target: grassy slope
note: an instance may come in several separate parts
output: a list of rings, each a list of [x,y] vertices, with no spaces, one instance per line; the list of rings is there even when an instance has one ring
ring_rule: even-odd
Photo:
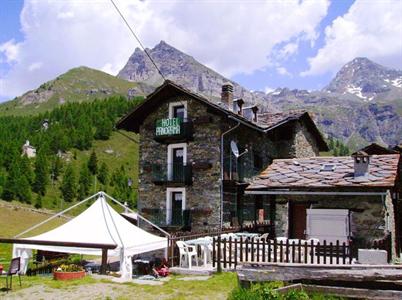
[[[0,207],[0,237],[12,237],[20,233],[30,227],[50,217],[50,215],[44,214],[39,213],[23,209],[19,209],[6,207]],[[0,244],[0,263],[4,266],[8,266],[11,258],[12,252],[12,244]],[[62,218],[56,218],[48,223],[32,231],[30,234],[34,235],[39,234],[54,228],[64,223],[66,220]],[[16,205],[21,206],[21,203],[15,203]]]
[[[75,102],[92,101],[95,99],[102,99],[114,95],[120,95],[127,96],[127,92],[129,88],[138,87],[138,84],[121,79],[100,71],[85,67],[80,67],[72,69],[52,80],[41,85],[38,89],[29,92],[13,100],[0,105],[0,115],[23,115],[34,114],[44,112],[52,109],[64,102]],[[28,97],[42,95],[42,96],[50,91],[52,96],[41,103],[26,104]],[[107,89],[107,93],[101,91]]]

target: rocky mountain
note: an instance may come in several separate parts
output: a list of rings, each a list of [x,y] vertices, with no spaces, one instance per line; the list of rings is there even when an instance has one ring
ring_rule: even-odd
[[[29,91],[11,101],[0,104],[0,115],[23,115],[43,112],[68,102],[74,102],[91,101],[95,99],[102,99],[114,95],[120,95],[127,96],[128,92],[133,96],[146,94],[152,89],[141,83],[132,83],[97,70],[85,67],[79,67],[70,70],[54,79],[43,84],[35,90]]]
[[[356,58],[348,63],[338,72],[336,76],[324,90],[328,92],[333,92],[341,94],[351,94],[356,96],[367,102],[374,100],[378,100],[379,96],[383,99],[392,99],[399,96],[402,86],[402,71],[389,69],[385,67],[373,62],[366,58]]]
[[[233,84],[236,97],[242,98],[248,103],[257,103],[264,107],[270,106],[264,99],[265,93],[253,93],[241,86],[202,64],[190,56],[175,48],[163,41],[151,49],[146,49],[164,76],[189,89],[219,102],[222,84],[229,81]],[[136,48],[123,69],[118,73],[117,77],[133,82],[142,82],[154,86],[160,85],[163,81],[163,79],[147,56],[145,52],[138,48]]]
[[[320,91],[292,90],[285,88],[279,88],[272,92],[266,94],[262,92],[251,92],[233,81],[235,97],[240,97],[249,103],[257,103],[265,111],[274,111],[292,109],[307,109],[313,113],[322,131],[326,134],[342,140],[354,149],[372,142],[388,145],[399,143],[402,139],[402,71],[392,70],[375,63],[366,58],[357,58],[344,66],[326,88]],[[162,41],[152,49],[147,50],[166,78],[173,80],[189,89],[219,101],[221,87],[223,83],[230,80],[200,63],[192,57]],[[144,52],[137,48],[123,69],[119,72],[118,77],[135,82],[144,82],[151,85],[159,85],[163,80]]]

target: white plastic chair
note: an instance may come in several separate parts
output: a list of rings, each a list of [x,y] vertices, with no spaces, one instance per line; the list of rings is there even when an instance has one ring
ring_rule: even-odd
[[[192,266],[192,259],[195,258],[196,264],[198,267],[198,254],[196,248],[197,247],[191,246],[182,241],[177,241],[176,244],[179,248],[180,255],[179,262],[179,266],[182,266],[182,257],[184,256],[185,262],[189,263],[188,264],[190,270]]]
[[[260,236],[254,238],[255,241],[259,240],[260,242],[264,241],[266,242],[269,236],[269,233],[265,233]]]

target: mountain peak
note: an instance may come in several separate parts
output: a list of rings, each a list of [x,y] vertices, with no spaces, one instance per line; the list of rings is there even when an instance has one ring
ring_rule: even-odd
[[[324,91],[343,94],[351,94],[365,101],[370,101],[376,98],[377,94],[390,91],[391,89],[400,88],[398,84],[394,84],[402,75],[402,71],[393,70],[376,63],[365,57],[356,57],[351,61],[344,65],[327,87],[324,88]]]

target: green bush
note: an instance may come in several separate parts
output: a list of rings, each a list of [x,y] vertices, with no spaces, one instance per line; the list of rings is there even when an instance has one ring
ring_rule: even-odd
[[[284,286],[284,282],[269,282],[262,284],[254,284],[248,289],[243,288],[239,287],[233,290],[229,296],[229,300],[294,300],[325,299],[331,299],[335,300],[340,298],[319,294],[315,294],[310,296],[303,290],[291,290],[284,294],[280,294],[276,289]]]

